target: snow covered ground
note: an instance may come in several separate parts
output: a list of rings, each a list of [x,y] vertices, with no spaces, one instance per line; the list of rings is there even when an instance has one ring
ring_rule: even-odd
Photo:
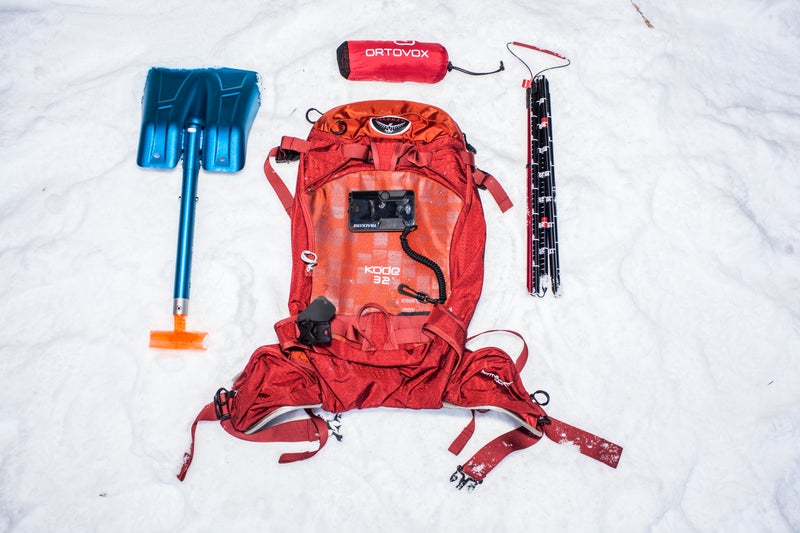
[[[637,2],[651,29],[629,0],[485,3],[479,0],[425,2],[217,1],[1,0],[0,5],[0,280],[0,531],[431,531],[800,531],[800,142],[800,4],[793,0]],[[533,354],[523,376],[529,388],[550,391],[549,413],[626,447],[617,471],[548,441],[507,458],[473,493],[458,492],[447,481],[455,466],[512,423],[486,414],[462,458],[445,449],[469,417],[466,413],[375,410],[344,414],[343,437],[306,462],[278,466],[278,455],[304,445],[254,444],[233,439],[213,423],[199,427],[196,460],[184,484],[175,479],[193,417],[219,386],[228,385],[257,346],[275,341],[272,324],[285,316],[289,274],[289,222],[262,176],[261,162],[282,135],[306,136],[305,110],[378,97],[428,102],[452,113],[478,151],[478,165],[498,176],[517,206],[504,215],[486,201],[489,238],[485,292],[470,331],[509,327],[525,334]],[[171,328],[171,296],[180,174],[136,167],[143,84],[150,66],[189,68],[225,66],[259,71],[263,102],[250,136],[247,167],[237,175],[201,174],[189,328],[209,331],[208,352],[167,354],[148,349],[149,330]],[[513,39],[564,52],[574,63],[549,75],[553,96],[563,297],[534,299],[525,292],[525,112],[520,81],[528,73],[504,48]],[[334,49],[346,39],[412,39],[443,42],[455,64],[481,70],[504,60],[506,72],[482,79],[451,72],[439,85],[351,83],[338,76]],[[535,69],[550,65],[546,56],[521,52]],[[515,350],[515,342],[499,335],[486,341]],[[281,167],[288,182],[293,168]]]

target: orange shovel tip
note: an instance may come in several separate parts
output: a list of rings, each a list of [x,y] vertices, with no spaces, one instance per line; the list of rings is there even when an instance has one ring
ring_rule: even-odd
[[[174,331],[151,331],[150,338],[150,347],[160,349],[191,350],[205,350],[204,342],[207,332],[196,332],[186,331],[186,315],[182,315],[174,314]]]

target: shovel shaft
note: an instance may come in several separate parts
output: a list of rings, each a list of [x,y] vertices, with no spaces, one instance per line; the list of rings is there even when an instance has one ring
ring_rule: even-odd
[[[189,298],[195,213],[197,194],[197,188],[200,165],[201,125],[197,123],[189,123],[184,130],[183,175],[175,276],[174,285],[174,302],[173,315],[184,315],[188,313],[188,302]]]

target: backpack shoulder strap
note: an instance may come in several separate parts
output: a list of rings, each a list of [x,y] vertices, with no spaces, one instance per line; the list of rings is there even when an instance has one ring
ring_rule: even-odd
[[[287,213],[291,218],[294,201],[293,195],[283,180],[274,169],[270,160],[274,158],[277,163],[291,162],[298,161],[302,154],[309,153],[313,142],[294,137],[283,136],[279,146],[273,148],[269,153],[264,163],[263,169],[266,177]],[[370,146],[357,143],[336,144],[334,153],[344,161],[355,160],[366,160],[370,154]],[[320,146],[319,141],[313,146]]]

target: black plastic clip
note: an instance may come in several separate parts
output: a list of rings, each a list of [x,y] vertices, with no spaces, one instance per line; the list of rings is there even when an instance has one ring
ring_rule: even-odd
[[[465,488],[469,491],[472,491],[484,481],[482,480],[478,480],[466,474],[463,469],[463,466],[458,466],[456,472],[453,473],[450,478],[450,482],[456,483],[456,487],[459,491]]]
[[[330,343],[332,340],[331,327],[330,322],[336,311],[335,306],[328,299],[323,296],[319,296],[302,312],[298,315],[297,324],[299,332],[298,341],[304,344],[309,345]]]
[[[235,396],[235,391],[229,391],[224,388],[219,388],[215,394],[213,402],[217,419],[221,421],[229,419],[231,417],[229,407],[228,405],[229,399]]]
[[[275,159],[277,163],[284,163],[295,162],[299,160],[301,155],[299,151],[292,150],[283,148],[279,148],[276,154]]]
[[[419,302],[424,303],[435,304],[440,302],[435,299],[431,298],[429,294],[421,291],[417,291],[405,284],[400,284],[397,289],[399,293],[417,299]]]

